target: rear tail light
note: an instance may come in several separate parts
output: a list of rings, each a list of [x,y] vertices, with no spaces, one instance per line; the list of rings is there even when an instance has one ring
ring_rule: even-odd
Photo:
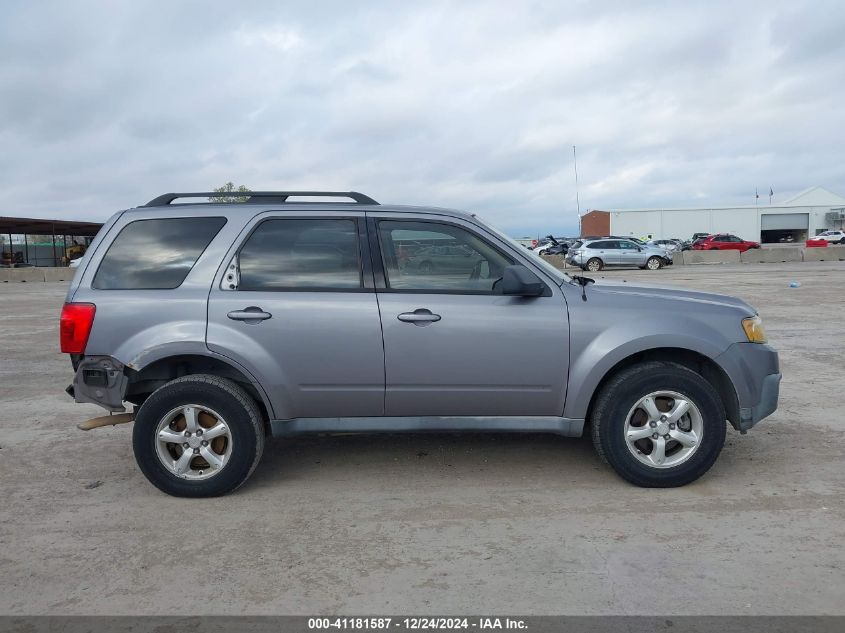
[[[88,303],[64,303],[60,319],[60,344],[62,353],[83,354],[88,341],[96,310],[96,305]]]

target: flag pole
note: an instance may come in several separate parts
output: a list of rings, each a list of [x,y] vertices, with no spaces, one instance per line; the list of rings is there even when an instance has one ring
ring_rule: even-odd
[[[577,158],[576,147],[577,146],[573,145],[574,170],[576,191],[576,200],[578,219],[578,233],[580,238],[581,232],[581,220],[580,207],[579,188],[578,181],[577,162]]]

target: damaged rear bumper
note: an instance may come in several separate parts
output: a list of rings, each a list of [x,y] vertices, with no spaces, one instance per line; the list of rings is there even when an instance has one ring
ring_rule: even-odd
[[[97,356],[83,357],[78,363],[73,383],[67,387],[66,391],[78,403],[91,403],[96,404],[112,412],[125,412],[123,402],[128,383],[128,378],[125,373],[123,364],[111,357]]]

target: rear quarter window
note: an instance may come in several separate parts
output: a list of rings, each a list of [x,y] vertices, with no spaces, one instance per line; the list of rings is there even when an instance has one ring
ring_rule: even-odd
[[[174,289],[181,285],[202,253],[226,222],[224,217],[191,217],[138,220],[126,225],[110,245],[97,271],[92,284],[92,288],[105,290],[128,289]]]

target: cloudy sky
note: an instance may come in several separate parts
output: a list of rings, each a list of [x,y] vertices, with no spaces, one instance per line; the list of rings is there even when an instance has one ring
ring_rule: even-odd
[[[168,191],[205,190],[230,180],[257,189],[357,189],[383,202],[444,205],[476,211],[515,235],[572,232],[577,221],[572,146],[577,144],[581,209],[670,205],[753,204],[755,186],[765,203],[771,185],[776,201],[817,183],[845,195],[845,2],[625,2],[584,1],[410,2],[38,2],[4,0],[0,24],[0,177],[3,193],[0,215],[99,219]]]

